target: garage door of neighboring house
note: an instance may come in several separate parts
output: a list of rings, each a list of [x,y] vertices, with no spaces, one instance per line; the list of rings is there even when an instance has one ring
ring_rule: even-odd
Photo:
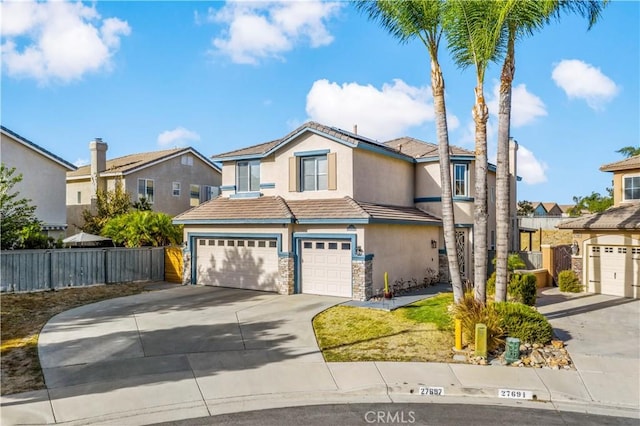
[[[640,249],[636,247],[626,246],[602,245],[593,245],[589,247],[589,281],[588,291],[604,294],[625,297],[639,297],[638,292],[640,266],[637,265],[640,261]]]
[[[196,283],[198,284],[277,292],[278,265],[278,256],[277,241],[273,239],[204,238],[198,238],[196,242]]]
[[[347,297],[352,297],[352,259],[351,242],[347,240],[305,240],[301,244],[301,293]]]

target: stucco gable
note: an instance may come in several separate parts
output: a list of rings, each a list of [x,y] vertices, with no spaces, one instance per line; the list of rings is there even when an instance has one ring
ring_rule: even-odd
[[[0,126],[0,131],[7,137],[20,144],[26,148],[31,150],[48,159],[58,164],[64,168],[68,170],[73,171],[77,169],[77,167],[69,162],[54,154],[44,148],[25,138],[7,128],[3,126]]]

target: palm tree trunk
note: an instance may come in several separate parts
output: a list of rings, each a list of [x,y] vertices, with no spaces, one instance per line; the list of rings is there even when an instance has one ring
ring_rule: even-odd
[[[514,29],[510,27],[506,55],[501,74],[498,121],[498,127],[496,187],[496,282],[495,302],[505,301],[507,296],[508,278],[508,259],[510,228],[510,199],[509,154],[510,125],[512,84],[515,71],[515,62],[514,51],[515,33]]]
[[[445,86],[440,66],[436,57],[432,53],[431,68],[431,78],[436,129],[437,134],[442,196],[442,211],[443,231],[450,276],[454,295],[454,302],[458,303],[463,299],[464,293],[457,253],[457,248],[455,238],[455,223],[452,192],[450,155],[444,95]]]
[[[475,124],[475,174],[474,197],[474,219],[473,238],[474,260],[474,298],[481,303],[486,303],[486,291],[488,246],[487,241],[488,216],[487,197],[487,173],[488,169],[487,156],[487,132],[488,110],[483,93],[483,79],[479,78],[475,89],[476,103],[473,109],[473,116]]]

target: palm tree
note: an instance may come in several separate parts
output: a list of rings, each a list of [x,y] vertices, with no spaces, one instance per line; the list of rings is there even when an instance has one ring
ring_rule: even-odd
[[[435,123],[436,125],[442,194],[442,214],[444,238],[450,277],[454,294],[454,301],[457,303],[463,299],[463,287],[458,260],[455,233],[455,223],[452,194],[450,152],[444,94],[445,84],[438,58],[438,53],[440,41],[443,34],[442,20],[443,0],[379,0],[377,1],[356,1],[356,8],[368,15],[370,19],[377,21],[395,37],[404,42],[417,38],[424,44],[429,53],[431,65],[431,83],[434,102]]]
[[[488,217],[487,194],[487,123],[489,114],[484,95],[484,83],[485,73],[489,63],[500,57],[504,46],[504,28],[499,21],[499,3],[491,1],[450,0],[445,5],[445,31],[454,60],[462,68],[474,65],[476,73],[475,104],[472,111],[475,124],[475,166],[473,247],[474,251],[474,295],[476,300],[482,303],[486,303],[486,290],[488,250],[487,237]]]
[[[513,214],[510,210],[511,202],[509,170],[509,149],[512,83],[515,75],[515,43],[517,39],[531,35],[549,21],[552,16],[559,17],[562,11],[574,12],[589,18],[589,28],[594,25],[606,3],[593,0],[584,1],[530,0],[503,0],[498,3],[502,10],[499,13],[499,22],[506,28],[507,46],[501,74],[498,119],[497,169],[496,176],[496,283],[495,301],[506,301],[508,278],[508,258],[510,231],[510,220]]]
[[[628,158],[635,156],[640,155],[640,147],[626,146],[616,151],[616,153],[619,153],[623,155]]]

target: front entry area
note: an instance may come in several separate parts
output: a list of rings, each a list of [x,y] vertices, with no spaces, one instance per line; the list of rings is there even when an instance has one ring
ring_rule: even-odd
[[[346,297],[352,297],[352,249],[350,240],[324,239],[306,239],[301,241],[300,254],[300,293]]]

